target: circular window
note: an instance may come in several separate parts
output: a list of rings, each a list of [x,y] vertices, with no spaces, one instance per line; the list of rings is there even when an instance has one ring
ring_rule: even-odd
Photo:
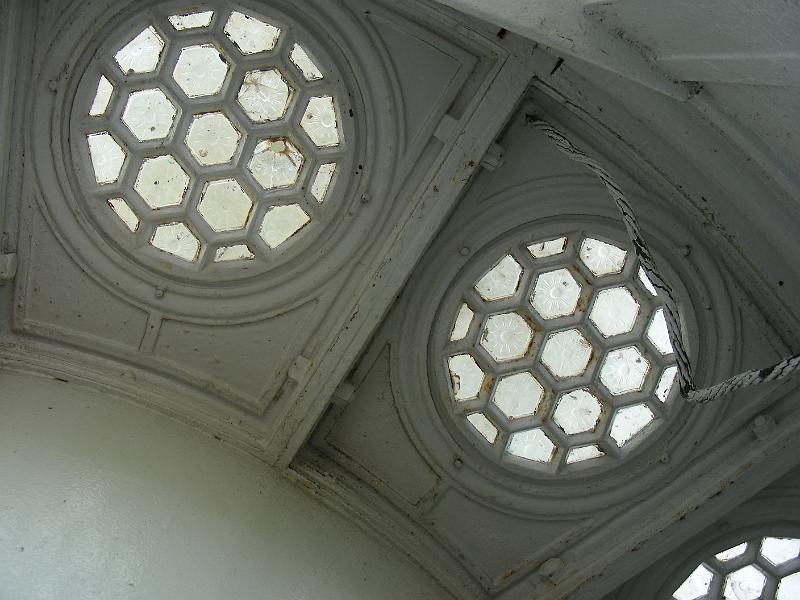
[[[792,538],[764,537],[745,541],[717,554],[697,567],[672,594],[673,600],[694,600],[698,599],[717,600],[729,599],[734,600],[793,600],[800,597],[800,539]]]
[[[449,331],[440,352],[441,390],[446,390],[445,409],[456,423],[490,457],[517,470],[554,474],[620,459],[667,418],[669,402],[677,392],[675,362],[660,298],[626,245],[585,231],[526,243],[504,255],[489,257],[455,284],[464,292],[441,309]]]
[[[183,267],[200,274],[210,271],[233,277],[252,274],[254,264],[266,269],[308,246],[335,214],[345,173],[351,172],[350,121],[342,118],[341,98],[347,95],[335,66],[314,39],[283,15],[274,18],[239,8],[222,10],[180,11],[148,14],[128,35],[120,35],[107,45],[84,77],[73,108],[85,208],[103,233],[130,255],[162,270]]]

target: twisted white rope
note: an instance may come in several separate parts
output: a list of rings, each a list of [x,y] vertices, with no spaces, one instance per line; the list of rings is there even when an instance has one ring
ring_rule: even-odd
[[[712,401],[740,388],[752,386],[784,378],[800,371],[800,355],[789,357],[768,368],[746,371],[708,388],[697,389],[693,378],[691,364],[684,345],[679,313],[671,287],[658,271],[648,247],[641,233],[638,221],[630,204],[619,187],[604,168],[596,161],[579,150],[560,132],[544,121],[531,119],[530,124],[545,133],[556,145],[568,157],[587,166],[604,184],[619,210],[640,265],[664,302],[664,311],[669,337],[675,353],[681,394],[688,402],[697,403]]]

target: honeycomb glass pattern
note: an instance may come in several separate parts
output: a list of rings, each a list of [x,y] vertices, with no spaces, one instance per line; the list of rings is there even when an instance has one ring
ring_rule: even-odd
[[[347,97],[340,74],[312,36],[305,34],[298,25],[225,3],[210,2],[201,10],[185,4],[166,14],[156,10],[145,13],[136,29],[109,41],[83,79],[86,101],[77,104],[85,167],[86,200],[99,208],[98,221],[122,246],[151,259],[162,259],[194,269],[242,269],[244,260],[268,265],[282,257],[301,238],[311,243],[333,215],[334,190],[345,188],[351,153],[341,115],[354,115],[339,105]]]
[[[528,239],[486,258],[474,267],[447,315],[444,359],[448,405],[458,426],[488,457],[520,472],[551,475],[564,471],[593,469],[624,460],[640,442],[658,430],[671,413],[677,393],[675,360],[660,330],[664,303],[641,276],[638,261],[628,244],[589,231]]]
[[[789,537],[765,537],[747,540],[722,550],[698,566],[672,593],[673,600],[786,600],[800,598],[800,539]]]

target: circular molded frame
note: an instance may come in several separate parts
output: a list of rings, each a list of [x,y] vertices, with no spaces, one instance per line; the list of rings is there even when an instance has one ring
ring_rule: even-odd
[[[457,214],[423,260],[424,267],[409,284],[402,307],[399,347],[392,362],[392,382],[401,418],[418,448],[443,477],[477,500],[517,514],[582,516],[648,492],[680,468],[696,444],[715,423],[728,404],[724,401],[697,409],[673,399],[666,421],[658,430],[636,442],[624,459],[593,467],[572,469],[557,476],[528,469],[505,468],[479,448],[480,437],[458,427],[443,406],[441,371],[429,366],[438,360],[439,341],[449,334],[453,307],[464,290],[452,288],[454,282],[467,280],[522,239],[532,242],[574,231],[584,231],[622,241],[628,238],[614,204],[597,185],[586,184],[587,178],[570,176],[553,180],[533,181],[505,191],[480,203],[471,214]],[[734,358],[729,350],[736,336],[735,318],[725,282],[713,258],[669,212],[650,204],[641,224],[658,264],[669,281],[675,282],[678,303],[693,306],[697,321],[687,323],[695,370],[708,382],[732,371]],[[675,257],[675,251],[689,243],[693,249],[689,257]],[[447,315],[439,322],[436,316]]]
[[[224,318],[233,319],[259,314],[296,302],[310,294],[336,273],[362,246],[375,227],[381,211],[359,211],[359,196],[368,189],[378,198],[391,177],[374,175],[392,172],[391,144],[376,145],[377,138],[395,131],[387,116],[393,111],[379,109],[372,99],[387,100],[376,92],[387,87],[385,69],[377,53],[362,52],[369,45],[367,34],[351,13],[332,3],[311,1],[301,9],[288,0],[272,0],[268,6],[253,2],[208,2],[198,5],[176,2],[129,2],[124,5],[85,4],[60,22],[61,28],[54,32],[48,55],[61,58],[43,65],[42,73],[32,78],[32,115],[48,116],[35,119],[31,143],[43,210],[56,235],[87,272],[108,288],[143,306],[199,318],[220,318],[220,302],[224,302]],[[112,51],[150,23],[149,12],[164,15],[190,10],[228,11],[237,9],[274,20],[293,31],[308,46],[318,62],[341,76],[337,78],[339,113],[350,158],[339,165],[350,173],[334,185],[321,210],[329,211],[322,226],[278,247],[272,262],[243,261],[200,271],[156,250],[144,258],[110,237],[109,232],[120,231],[110,210],[90,211],[84,203],[79,169],[91,168],[85,156],[78,156],[78,146],[86,140],[80,125],[87,119],[71,115],[86,113],[96,88],[100,63],[106,50]],[[74,73],[52,92],[47,83],[59,80],[64,72]],[[85,36],[85,22],[99,23],[94,36]],[[184,31],[175,36],[191,40],[194,34]],[[363,168],[367,155],[371,163]]]

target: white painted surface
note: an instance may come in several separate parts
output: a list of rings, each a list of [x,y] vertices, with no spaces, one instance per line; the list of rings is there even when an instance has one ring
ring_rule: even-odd
[[[447,595],[400,553],[387,549],[272,472],[266,465],[217,441],[145,409],[73,384],[0,371],[0,599],[190,599],[250,598],[291,600],[432,599]]]

